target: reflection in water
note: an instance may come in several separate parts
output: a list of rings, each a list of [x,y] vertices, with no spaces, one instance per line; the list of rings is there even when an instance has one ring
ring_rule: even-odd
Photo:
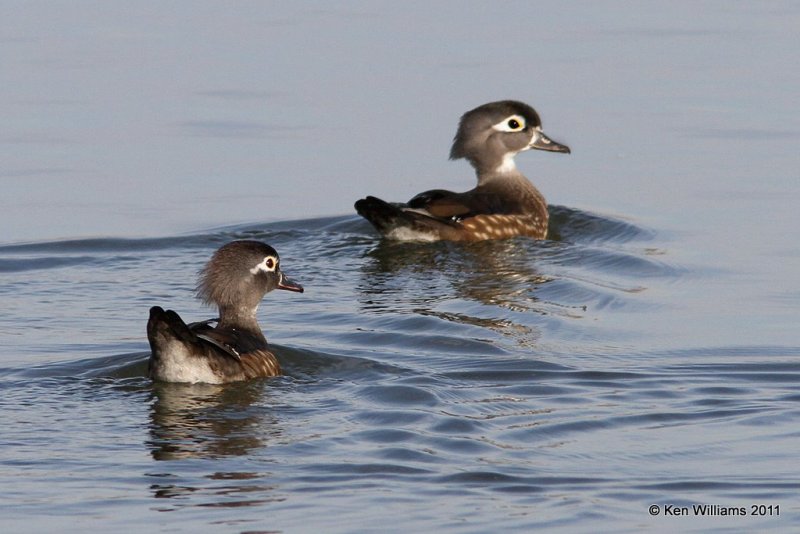
[[[278,502],[286,499],[276,494],[277,486],[262,483],[263,479],[269,475],[252,472],[218,472],[205,476],[203,485],[193,486],[169,483],[174,476],[167,474],[153,474],[149,475],[165,479],[162,483],[152,484],[150,488],[155,498],[175,501],[168,504],[166,502],[158,507],[158,511],[172,511],[180,507],[189,506],[234,508],[259,505],[269,502]],[[180,502],[191,496],[202,496],[201,502]]]
[[[155,399],[151,413],[150,439],[147,443],[155,460],[161,461],[246,455],[280,437],[282,432],[264,401],[270,394],[261,379],[252,382],[223,385],[158,383],[152,386]],[[184,477],[169,473],[149,473],[160,481],[149,486],[155,498],[166,501],[156,509],[160,511],[172,511],[184,506],[221,507],[227,508],[260,505],[267,502],[284,500],[276,492],[276,486],[264,482],[271,477],[268,473],[239,471],[204,474],[201,479]]]
[[[150,441],[146,444],[151,448],[152,457],[157,460],[171,460],[187,458],[202,458],[243,455],[256,448],[262,447],[265,431],[280,436],[280,429],[268,410],[259,406],[267,393],[261,380],[246,383],[223,386],[206,384],[174,384],[160,383],[153,386],[155,398],[151,413]]]
[[[407,293],[407,283],[413,283],[423,288],[422,294],[415,293],[417,299],[414,303],[422,307],[453,297],[451,289],[455,288],[459,296],[469,300],[491,305],[497,305],[520,311],[529,311],[536,306],[536,299],[531,292],[549,280],[535,268],[532,248],[537,243],[526,239],[507,240],[466,243],[437,242],[433,243],[399,243],[383,240],[368,255],[374,261],[364,264],[361,291],[366,300],[373,295]],[[363,304],[367,309],[374,305],[381,307],[381,303],[365,300]],[[440,285],[441,276],[447,280],[448,286]],[[395,307],[381,299],[390,309]],[[404,277],[397,277],[397,273],[404,273]]]
[[[497,307],[516,312],[549,313],[550,303],[541,303],[533,293],[550,279],[535,267],[535,256],[547,248],[546,244],[523,238],[516,239],[470,243],[399,243],[383,240],[367,256],[372,259],[363,265],[359,296],[363,310],[379,313],[386,312],[395,313],[404,308],[417,315],[435,317],[447,321],[492,329],[504,335],[511,335],[520,342],[531,343],[540,336],[534,329],[512,320],[513,313],[497,314]],[[457,310],[447,309],[446,303],[452,302],[454,290],[460,299],[479,304],[477,309],[473,306],[460,306]],[[485,306],[492,306],[487,318]]]

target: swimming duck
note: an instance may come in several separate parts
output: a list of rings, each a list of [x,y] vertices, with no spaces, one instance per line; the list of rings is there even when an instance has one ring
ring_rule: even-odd
[[[217,305],[220,318],[202,322],[186,324],[176,312],[155,306],[150,309],[147,333],[152,353],[149,363],[149,376],[156,381],[192,383],[224,383],[280,375],[281,369],[257,321],[256,310],[265,294],[275,289],[303,292],[303,287],[289,279],[280,269],[280,259],[274,248],[262,242],[241,239],[224,245],[216,251],[200,273],[197,294],[205,303]]]
[[[522,235],[544,240],[548,227],[548,210],[544,197],[530,181],[515,167],[514,156],[520,152],[533,149],[570,154],[569,147],[548,138],[542,130],[540,117],[532,107],[519,101],[506,100],[484,104],[462,115],[450,154],[450,159],[466,158],[477,172],[478,185],[470,191],[459,193],[438,189],[427,191],[416,195],[406,204],[389,203],[371,195],[354,203],[356,211],[370,222],[381,234],[390,239],[432,241],[438,240],[471,241],[505,238]]]

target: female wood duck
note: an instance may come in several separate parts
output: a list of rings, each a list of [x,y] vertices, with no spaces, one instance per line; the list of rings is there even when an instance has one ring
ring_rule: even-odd
[[[275,355],[270,351],[267,341],[257,321],[256,312],[260,302],[265,294],[275,289],[303,292],[303,288],[285,276],[280,269],[280,259],[274,248],[261,242],[246,240],[230,242],[218,249],[200,273],[197,293],[199,298],[219,308],[219,318],[197,323],[186,324],[176,312],[155,306],[150,309],[147,333],[152,353],[149,363],[149,376],[155,381],[193,383],[224,383],[279,375],[281,370]]]
[[[462,115],[450,154],[450,159],[466,158],[476,170],[479,185],[470,191],[459,193],[438,189],[420,193],[405,204],[388,203],[375,197],[369,196],[354,203],[356,211],[370,222],[381,234],[390,239],[431,241],[440,240],[469,241],[505,238],[522,235],[544,240],[548,227],[548,210],[544,197],[516,167],[514,157],[517,153],[531,149],[565,153],[570,153],[569,147],[551,140],[543,133],[539,116],[533,108],[522,102],[507,100],[485,104]]]

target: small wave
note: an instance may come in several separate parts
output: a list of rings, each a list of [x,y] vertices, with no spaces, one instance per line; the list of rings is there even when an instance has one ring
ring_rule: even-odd
[[[608,242],[625,243],[637,240],[652,240],[655,236],[655,232],[619,218],[600,215],[568,207],[555,205],[549,205],[550,221],[550,230],[547,238],[558,241],[572,241],[584,243],[591,242]]]
[[[406,368],[361,357],[339,355],[275,344],[271,344],[272,350],[276,353],[283,369],[284,376],[297,380],[350,379],[367,380],[381,376],[402,376],[410,372]],[[25,381],[31,379],[84,379],[106,378],[115,379],[146,378],[150,352],[134,352],[113,355],[54,362],[23,368],[12,368],[0,369],[0,374],[7,382]]]
[[[136,352],[99,357],[85,358],[76,360],[53,362],[24,368],[4,369],[0,370],[0,374],[11,381],[28,379],[75,378],[85,379],[92,378],[126,378],[145,377],[149,353]]]

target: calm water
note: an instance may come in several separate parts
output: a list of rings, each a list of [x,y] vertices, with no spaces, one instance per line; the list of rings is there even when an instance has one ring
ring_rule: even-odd
[[[0,528],[4,532],[145,530],[154,532],[567,531],[789,531],[800,526],[800,333],[800,233],[800,113],[797,109],[800,8],[797,4],[586,2],[548,10],[528,3],[367,3],[293,5],[184,3],[105,3],[69,5],[27,3],[0,17],[0,373]],[[363,193],[401,201],[428,187],[470,188],[471,172],[463,162],[447,162],[446,155],[461,112],[499,97],[527,100],[540,110],[547,133],[572,147],[572,155],[521,154],[517,163],[551,201],[552,239],[458,244],[383,243],[350,206]],[[193,321],[214,315],[192,297],[197,272],[218,245],[236,238],[264,239],[279,250],[285,271],[306,287],[306,294],[269,294],[258,313],[287,373],[285,377],[224,386],[152,385],[144,376],[149,351],[144,330],[149,306],[167,305]],[[747,515],[700,517],[691,507],[703,504],[742,508]]]

